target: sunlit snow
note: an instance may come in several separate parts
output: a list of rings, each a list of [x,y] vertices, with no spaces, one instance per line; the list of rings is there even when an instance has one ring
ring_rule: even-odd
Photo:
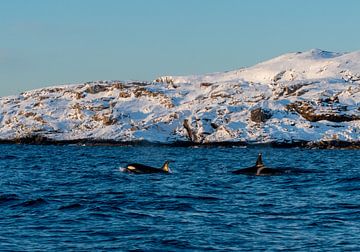
[[[289,53],[251,67],[227,72],[188,76],[165,76],[146,82],[98,81],[79,84],[51,87],[25,92],[19,95],[0,98],[0,139],[16,139],[33,135],[40,135],[56,140],[89,139],[125,141],[144,140],[152,142],[172,143],[178,141],[190,141],[198,143],[210,143],[227,141],[256,143],[331,140],[360,141],[360,52],[344,53],[333,53],[315,49],[306,52]],[[256,115],[251,115],[257,108],[266,114],[258,116],[261,120],[256,119]]]

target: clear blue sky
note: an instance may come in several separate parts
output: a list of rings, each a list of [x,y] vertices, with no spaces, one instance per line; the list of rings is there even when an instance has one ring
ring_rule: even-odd
[[[62,0],[9,0],[0,2],[0,97],[35,88],[60,84],[81,82],[93,80],[126,80],[130,79],[151,80],[161,75],[182,75],[229,70],[251,65],[287,52],[308,50],[314,48],[342,52],[360,50],[359,15],[360,1],[354,0],[336,1],[332,0],[179,0]]]

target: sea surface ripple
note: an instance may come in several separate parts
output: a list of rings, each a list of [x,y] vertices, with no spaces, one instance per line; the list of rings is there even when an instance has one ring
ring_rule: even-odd
[[[11,145],[0,145],[0,251],[24,251],[63,250],[88,251],[92,250],[141,251],[249,251],[257,250],[318,251],[360,250],[360,150],[323,150],[256,148],[192,148],[170,147],[110,147]],[[291,173],[278,176],[251,176],[230,174],[233,170],[254,165],[258,152],[262,152],[265,165],[272,167],[289,167],[300,169],[305,173]],[[131,162],[137,162],[158,167],[167,159],[176,160],[170,165],[174,173],[169,175],[159,174],[134,175],[121,172],[120,168]]]

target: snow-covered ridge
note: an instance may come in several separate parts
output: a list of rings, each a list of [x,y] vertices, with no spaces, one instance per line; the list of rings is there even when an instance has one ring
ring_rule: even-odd
[[[57,141],[81,139],[125,141],[142,141],[172,143],[180,141],[195,143],[242,142],[247,143],[266,143],[270,142],[289,143],[301,141],[310,142],[333,141],[360,142],[360,52],[344,53],[333,53],[316,49],[301,53],[289,53],[251,67],[228,72],[188,76],[165,76],[149,82],[98,81],[72,85],[51,87],[25,92],[19,95],[0,98],[0,140],[15,140],[35,136],[39,136]]]

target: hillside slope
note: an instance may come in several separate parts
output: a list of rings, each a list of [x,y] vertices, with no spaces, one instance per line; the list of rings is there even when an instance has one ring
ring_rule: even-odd
[[[72,85],[52,87],[25,92],[19,95],[0,98],[0,138],[4,141],[20,141],[24,139],[44,139],[58,141],[84,140],[129,142],[136,141],[145,141],[157,143],[186,142],[196,144],[202,144],[226,142],[241,143],[286,143],[309,142],[316,143],[334,141],[356,143],[360,142],[360,52],[344,53],[333,53],[316,49],[302,53],[289,53],[251,67],[228,72],[188,76],[165,76],[149,82],[98,81]]]

